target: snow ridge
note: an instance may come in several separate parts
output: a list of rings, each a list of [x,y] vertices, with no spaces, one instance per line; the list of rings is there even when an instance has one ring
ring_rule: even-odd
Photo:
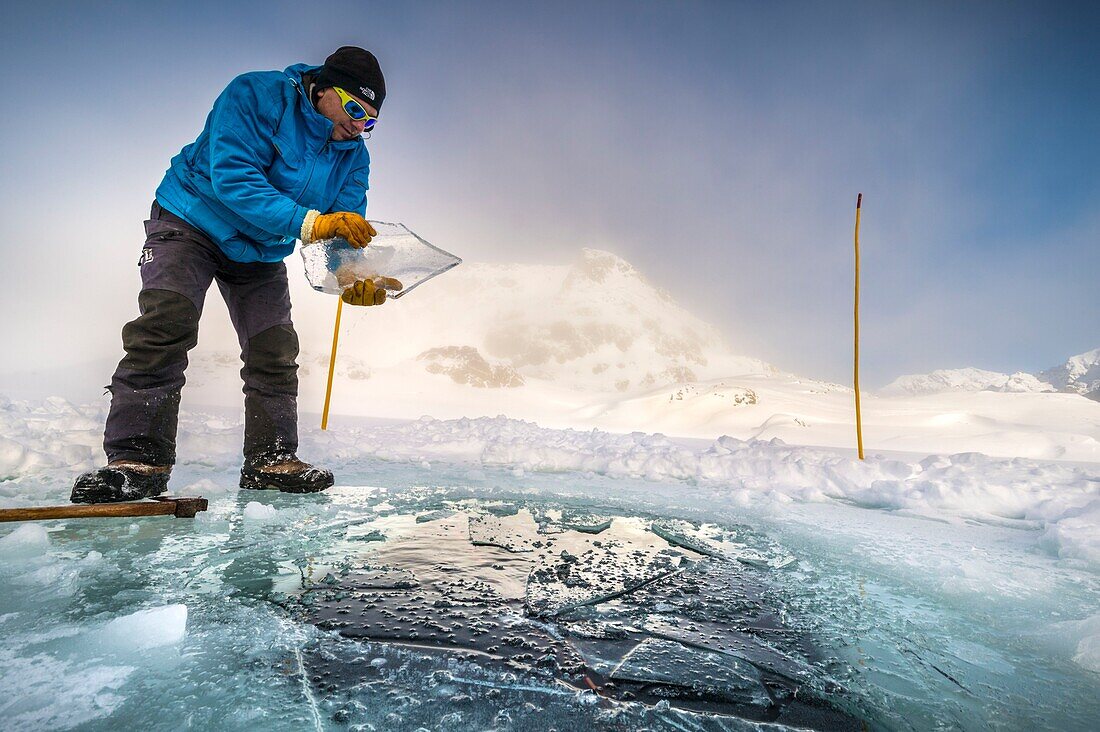
[[[502,468],[514,471],[572,472],[685,484],[703,500],[740,505],[758,502],[784,503],[840,501],[873,509],[900,510],[954,520],[974,519],[1041,531],[1041,545],[1057,556],[1100,572],[1100,473],[1068,464],[1024,459],[1000,459],[974,453],[931,456],[915,462],[873,455],[863,462],[837,450],[789,445],[781,440],[741,440],[726,436],[689,445],[657,433],[614,434],[598,430],[551,429],[502,416],[491,418],[441,420],[428,417],[405,423],[346,428],[323,433],[313,427],[303,430],[303,455],[340,472],[370,473],[377,460],[410,463],[430,470],[433,463],[472,466],[471,479],[477,479],[478,468]],[[0,507],[65,501],[74,475],[97,464],[103,412],[100,407],[77,407],[56,398],[39,404],[0,400],[0,477]],[[181,416],[181,466],[214,478],[200,480],[201,486],[235,492],[235,472],[240,463],[240,423],[185,411]]]

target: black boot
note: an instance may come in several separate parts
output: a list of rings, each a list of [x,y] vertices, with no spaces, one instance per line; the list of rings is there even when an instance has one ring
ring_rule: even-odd
[[[330,471],[307,464],[295,458],[272,464],[260,462],[245,465],[241,472],[240,488],[245,489],[274,490],[291,493],[312,493],[325,490],[334,484],[334,477]]]
[[[132,462],[118,462],[80,476],[75,482],[70,500],[74,503],[108,503],[138,500],[158,495],[166,491],[170,475],[170,468],[165,466],[155,466]]]

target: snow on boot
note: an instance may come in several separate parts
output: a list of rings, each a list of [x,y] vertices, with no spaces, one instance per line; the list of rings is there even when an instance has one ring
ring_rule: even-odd
[[[322,491],[332,486],[335,479],[330,471],[307,464],[295,458],[281,462],[267,465],[261,464],[246,465],[242,468],[240,484],[241,489],[277,490],[290,493],[310,493]]]
[[[170,475],[170,467],[147,465],[142,463],[121,461],[109,464],[103,468],[83,474],[75,482],[70,500],[74,503],[106,503],[132,501],[155,496],[166,492]]]

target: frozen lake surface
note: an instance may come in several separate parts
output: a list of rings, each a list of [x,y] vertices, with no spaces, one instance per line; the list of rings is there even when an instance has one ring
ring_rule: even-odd
[[[790,445],[778,440],[674,440],[659,434],[556,430],[506,417],[343,424],[328,433],[304,426],[302,456],[335,469],[339,486],[321,495],[295,496],[236,490],[242,429],[238,415],[183,412],[172,492],[210,498],[210,510],[193,520],[151,518],[0,525],[0,716],[6,729],[729,730],[769,725],[824,729],[1009,729],[1092,730],[1100,728],[1100,479],[1096,465],[955,455],[870,454],[860,462],[844,451]],[[59,399],[15,403],[0,398],[0,508],[65,502],[75,475],[100,463],[103,405],[77,406]]]
[[[729,500],[729,492],[681,482],[608,477],[580,471],[532,473],[517,469],[370,459],[328,493],[305,497],[236,491],[231,469],[181,465],[173,481],[212,498],[210,510],[193,521],[171,519],[74,521],[0,527],[0,712],[6,729],[509,729],[738,730],[764,723],[822,729],[1095,729],[1100,716],[1100,675],[1095,663],[1100,588],[1090,567],[1045,552],[1036,533],[1011,522],[956,520],[829,502]]]

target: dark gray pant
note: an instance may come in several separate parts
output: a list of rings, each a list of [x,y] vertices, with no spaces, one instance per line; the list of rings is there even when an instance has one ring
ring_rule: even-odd
[[[229,260],[218,246],[197,229],[154,204],[146,228],[147,238],[139,263],[143,285],[139,297],[140,316],[123,327],[122,336],[126,355],[117,367],[110,387],[112,401],[104,436],[104,447],[108,460],[132,460],[155,465],[174,464],[177,421],[188,351],[197,344],[199,318],[210,282],[216,278],[240,342],[245,400],[244,456],[248,463],[276,462],[294,454],[297,448],[297,370],[298,340],[292,324],[286,267],[283,263],[240,263]]]

